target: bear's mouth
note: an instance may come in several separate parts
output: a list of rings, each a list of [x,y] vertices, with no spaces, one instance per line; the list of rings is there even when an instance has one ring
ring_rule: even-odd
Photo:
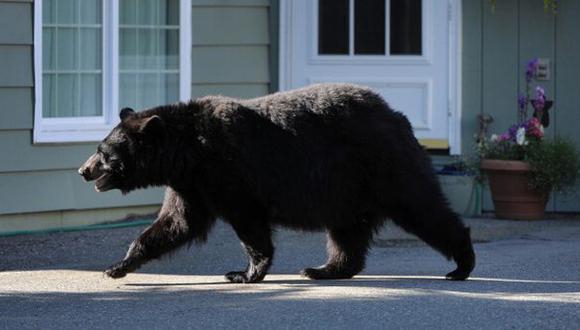
[[[114,188],[114,186],[111,182],[111,178],[112,174],[110,173],[103,173],[100,177],[96,179],[95,184],[95,190],[98,192],[104,192]]]

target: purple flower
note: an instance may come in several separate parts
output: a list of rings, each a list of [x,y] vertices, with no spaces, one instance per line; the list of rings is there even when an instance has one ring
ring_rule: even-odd
[[[536,88],[536,93],[535,98],[532,102],[532,106],[533,106],[535,110],[543,110],[545,106],[545,99],[546,101],[545,91],[542,87],[538,86]]]
[[[539,66],[539,60],[538,58],[534,58],[528,62],[526,70],[526,81],[529,83],[535,76]]]
[[[510,140],[515,141],[515,140],[517,133],[518,129],[522,126],[520,125],[512,125],[505,134],[508,136],[508,140]]]
[[[528,101],[526,95],[520,92],[518,95],[518,104],[519,110],[518,112],[520,121],[522,121],[525,119],[526,115],[526,106]]]
[[[545,99],[545,91],[542,87],[538,86],[536,88],[536,98],[541,98]]]
[[[525,108],[527,101],[527,100],[526,96],[522,93],[520,92],[518,96],[518,104],[520,111],[524,112],[523,111]]]

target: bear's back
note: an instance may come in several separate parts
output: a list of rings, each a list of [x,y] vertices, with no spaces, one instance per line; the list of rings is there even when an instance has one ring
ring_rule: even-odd
[[[222,96],[207,96],[196,100],[197,103],[206,104],[203,107],[212,109],[212,116],[228,122],[238,121],[242,118],[257,116],[285,130],[299,130],[300,123],[305,123],[310,127],[315,121],[324,126],[341,123],[348,125],[358,121],[376,121],[378,116],[380,121],[385,121],[393,123],[398,122],[402,119],[400,114],[392,110],[380,95],[366,87],[343,83],[323,83],[309,86],[294,90],[280,92],[265,96],[251,99],[238,99]]]
[[[384,106],[385,103],[381,97],[370,89],[366,87],[343,83],[326,83],[322,84],[317,84],[289,91],[284,91],[265,96],[247,100],[239,101],[243,105],[255,109],[266,114],[275,116],[281,113],[296,112],[309,112],[319,115],[328,115],[332,116],[341,115],[346,116],[350,115],[352,111],[357,108],[352,105],[359,104],[365,104],[365,109],[373,108],[378,105]]]

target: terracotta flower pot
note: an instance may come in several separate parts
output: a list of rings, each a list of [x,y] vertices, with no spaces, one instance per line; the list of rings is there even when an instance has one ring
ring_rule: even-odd
[[[496,215],[499,218],[527,220],[531,220],[542,219],[545,214],[545,209],[548,198],[548,194],[539,193],[529,188],[529,175],[532,170],[529,164],[521,161],[509,161],[484,159],[481,163],[481,169],[485,171],[488,177]]]

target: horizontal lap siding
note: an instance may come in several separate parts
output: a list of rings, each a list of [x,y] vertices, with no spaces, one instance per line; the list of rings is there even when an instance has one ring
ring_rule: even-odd
[[[477,131],[478,124],[477,115],[481,113],[491,114],[495,120],[490,129],[491,133],[501,133],[517,120],[517,93],[525,88],[523,73],[528,60],[535,57],[549,58],[551,62],[551,80],[539,83],[555,101],[555,106],[551,113],[552,123],[545,133],[549,136],[563,135],[572,138],[580,150],[580,132],[577,128],[580,118],[577,98],[578,90],[576,81],[580,71],[580,45],[577,41],[580,28],[580,1],[559,1],[559,13],[555,16],[543,10],[542,3],[522,0],[511,0],[497,1],[495,11],[492,12],[490,3],[486,0],[478,1],[463,1],[463,135],[463,150],[473,150],[473,136]],[[563,211],[580,211],[580,199],[576,196],[554,196],[548,206],[548,210]],[[484,200],[484,210],[493,210],[493,205],[487,191]]]
[[[267,84],[261,83],[246,83],[219,83],[213,84],[201,83],[193,85],[192,98],[196,98],[211,95],[225,95],[243,98],[251,98],[259,95],[263,95],[269,92]]]
[[[2,130],[20,130],[24,129],[28,130],[32,130],[33,124],[33,89],[29,87],[13,87],[15,88],[0,87],[0,134],[2,134]],[[2,138],[0,138],[0,151],[2,148]],[[4,66],[0,61],[0,67]]]
[[[251,6],[264,7],[270,5],[270,0],[192,0],[193,7],[201,7],[205,6],[214,7],[253,7]]]
[[[32,63],[33,55],[33,50],[31,45],[0,44],[0,66],[1,70],[0,79],[0,88],[21,87],[33,87],[33,67]],[[0,2],[0,11],[2,6]]]
[[[0,15],[0,44],[26,44],[30,45],[32,42],[32,7],[30,3],[25,3],[7,2],[0,5],[1,6]]]
[[[559,12],[556,20],[555,61],[556,65],[554,69],[555,77],[553,81],[555,85],[556,99],[555,108],[552,112],[553,124],[556,132],[573,140],[580,150],[580,89],[579,85],[580,71],[580,1],[559,1]],[[569,196],[559,196],[556,200],[556,209],[563,211],[580,211],[580,186],[578,184],[576,194]]]
[[[76,172],[77,167],[95,150],[96,143],[32,145],[32,135],[34,110],[33,51],[33,1],[0,1],[0,215],[31,212],[40,212],[58,210],[92,209],[156,204],[161,202],[163,193],[161,188],[138,191],[122,197],[117,191],[97,195],[91,185],[82,181]],[[269,20],[270,0],[192,0],[192,96],[197,97],[209,94],[220,94],[238,97],[252,97],[266,94],[270,88],[269,55],[270,49]]]
[[[96,149],[96,143],[43,145],[32,145],[32,136],[34,109],[33,48],[33,1],[4,1],[0,0],[0,215],[19,213],[132,206],[159,204],[162,199],[162,189],[157,188],[133,193],[125,197],[116,192],[97,195],[92,185],[83,182],[76,172],[77,167]]]
[[[33,114],[32,99],[33,92],[32,49],[32,5],[30,0],[20,2],[0,2],[0,126],[0,130],[13,129],[32,129]],[[0,149],[4,140],[0,138]]]
[[[2,161],[0,164],[0,173],[5,172],[35,171],[63,169],[77,169],[96,149],[96,143],[88,144],[66,144],[44,145],[34,145],[31,143],[32,139],[32,130],[5,130],[0,132],[0,155],[2,155]]]
[[[476,1],[464,1],[463,4],[462,30],[463,38],[462,61],[462,122],[461,126],[462,130],[462,149],[464,153],[473,151],[473,134],[477,132],[478,124],[476,118],[481,113],[482,105],[482,56],[483,17],[481,9],[482,4]]]
[[[198,97],[209,94],[218,94],[235,97],[249,98],[266,94],[270,89],[270,68],[269,1],[194,1],[192,11],[192,97]]]
[[[160,188],[140,190],[124,196],[118,191],[113,191],[105,193],[96,193],[92,184],[88,184],[82,180],[74,170],[58,170],[56,171],[44,171],[9,173],[0,173],[0,214],[9,214],[27,212],[38,212],[62,210],[88,209],[157,204],[162,200],[163,192]]]

